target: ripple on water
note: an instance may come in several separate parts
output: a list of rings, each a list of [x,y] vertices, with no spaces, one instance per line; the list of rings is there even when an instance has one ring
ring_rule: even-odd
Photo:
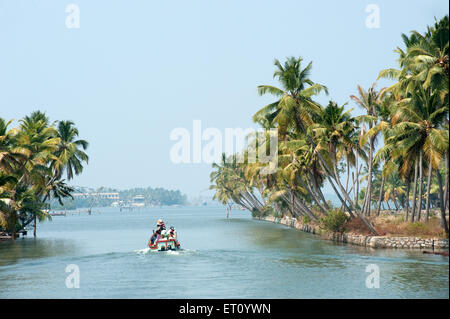
[[[147,248],[140,249],[134,250],[134,254],[135,253],[139,255],[144,255],[156,253],[162,255],[173,255],[175,256],[179,255],[188,254],[196,252],[195,250],[185,249],[180,249],[173,251],[174,250],[162,251],[153,250],[147,247]]]

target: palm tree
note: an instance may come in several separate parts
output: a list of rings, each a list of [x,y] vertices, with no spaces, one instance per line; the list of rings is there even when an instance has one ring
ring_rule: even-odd
[[[217,169],[210,174],[210,179],[213,184],[209,188],[216,190],[216,192],[213,198],[221,200],[222,204],[228,202],[230,199],[234,201],[238,204],[253,212],[259,212],[264,205],[260,201],[253,193],[249,181],[245,179],[244,172],[244,164],[237,162],[236,156],[233,156],[231,161],[227,159],[225,154],[222,154],[221,164],[213,163],[213,168]]]
[[[415,80],[421,82],[424,89],[432,88],[440,90],[443,100],[448,93],[449,83],[448,81],[449,69],[449,17],[445,16],[438,22],[436,21],[434,26],[428,28],[427,32],[423,35],[416,31],[412,32],[417,40],[409,47],[405,58],[406,62],[414,75]]]
[[[378,116],[382,95],[375,90],[376,83],[374,83],[366,92],[359,84],[358,87],[359,97],[352,95],[349,97],[353,100],[362,108],[366,111],[366,115],[358,117],[358,121],[368,123],[369,127],[368,133],[369,141],[368,171],[367,187],[366,196],[363,205],[363,213],[369,216],[371,211],[370,197],[372,193],[372,179],[373,161],[375,142],[378,136],[379,130],[372,130],[373,126],[377,126]],[[364,145],[367,139],[363,137],[360,144]]]
[[[26,151],[22,148],[17,146],[15,142],[15,137],[17,134],[17,130],[14,129],[8,130],[8,126],[11,124],[12,120],[7,122],[2,118],[0,118],[0,170],[1,170],[7,173],[10,173],[14,171],[15,167],[20,166],[20,163],[23,162],[26,157]]]
[[[311,125],[308,130],[312,132],[317,141],[317,151],[326,150],[330,156],[331,164],[333,168],[334,177],[338,185],[343,188],[341,183],[337,165],[342,157],[347,157],[347,159],[353,155],[353,150],[357,148],[355,144],[354,133],[357,131],[355,125],[355,120],[351,117],[350,113],[352,109],[345,111],[345,105],[339,107],[335,102],[330,101],[327,107],[321,109],[317,117],[321,120],[318,123]]]
[[[418,87],[415,92],[411,97],[402,99],[398,104],[395,114],[392,119],[392,125],[391,135],[386,140],[386,144],[381,148],[379,152],[389,153],[393,159],[403,158],[400,170],[405,175],[410,169],[410,165],[414,163],[413,201],[411,221],[414,221],[416,214],[416,209],[419,209],[418,218],[420,221],[420,212],[422,208],[422,195],[423,157],[425,156],[428,160],[428,165],[432,165],[437,170],[441,159],[448,148],[448,131],[441,129],[442,120],[448,115],[448,106],[443,106],[438,90],[431,91]],[[416,191],[418,185],[419,195],[418,204],[416,201]]]
[[[57,136],[60,141],[57,151],[55,153],[56,159],[52,160],[51,166],[55,172],[57,179],[61,177],[64,170],[66,171],[67,180],[71,180],[75,175],[79,175],[83,169],[82,161],[88,163],[89,158],[83,150],[86,150],[88,146],[88,142],[85,140],[77,140],[79,132],[72,121],[59,121],[57,128]]]
[[[59,132],[51,125],[47,116],[39,110],[20,120],[20,125],[17,129],[8,130],[9,123],[0,118],[0,227],[5,228],[12,233],[14,239],[16,233],[34,221],[34,235],[36,235],[36,221],[51,218],[42,208],[49,206],[45,202],[51,198],[56,198],[62,204],[62,198],[71,196],[73,188],[67,185],[61,177],[63,168],[67,169],[68,179],[82,171],[81,161],[87,161],[87,155],[77,148],[81,146],[84,150],[87,146],[87,142],[82,140],[74,140],[78,133],[72,122],[66,121],[60,122]]]
[[[414,221],[416,208],[418,208],[418,220],[421,216],[423,183],[423,167],[428,168],[426,215],[427,220],[429,215],[429,201],[433,169],[438,172],[439,163],[443,156],[447,157],[448,147],[448,129],[444,129],[444,124],[448,122],[448,57],[449,30],[448,15],[428,29],[423,35],[416,31],[412,32],[411,36],[402,35],[406,48],[405,52],[398,47],[400,70],[390,69],[381,71],[379,77],[390,77],[398,81],[385,91],[393,92],[400,105],[392,120],[397,122],[394,135],[387,144],[394,146],[397,158],[403,157],[401,171],[405,174],[411,171],[411,165],[414,165],[413,206],[411,220]],[[446,195],[441,198],[441,204],[444,208],[441,212],[443,223],[446,223],[445,217]],[[416,189],[418,185],[419,193],[418,204],[416,200]]]
[[[406,192],[404,184],[399,177],[398,173],[394,171],[392,171],[385,179],[385,183],[384,200],[385,202],[392,201],[396,207],[397,209],[401,206],[400,205],[396,200],[400,200],[401,196],[404,196]]]
[[[286,136],[288,132],[293,131],[303,132],[308,142],[315,148],[318,146],[307,132],[306,128],[314,124],[313,117],[321,112],[321,107],[318,103],[312,100],[312,97],[322,92],[328,93],[327,88],[323,85],[314,83],[309,77],[310,72],[312,65],[311,61],[303,70],[301,67],[302,58],[289,57],[283,66],[277,59],[274,63],[276,67],[274,75],[280,82],[282,87],[280,88],[268,85],[262,85],[257,88],[260,95],[269,93],[279,98],[278,100],[264,107],[255,114],[253,120],[256,122],[270,121],[274,127],[277,127],[282,138]],[[372,233],[376,234],[375,230],[353,205],[352,201],[340,182],[336,180],[336,176],[320,152],[316,152],[321,165],[326,172],[326,177],[344,206],[352,217],[354,212],[361,218],[371,231]],[[335,181],[339,185],[340,193],[334,184]]]

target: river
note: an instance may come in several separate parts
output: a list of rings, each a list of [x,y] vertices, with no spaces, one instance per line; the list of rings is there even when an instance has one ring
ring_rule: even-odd
[[[91,216],[85,213],[63,216],[56,216],[50,221],[39,223],[37,239],[31,236],[11,242],[0,242],[0,298],[449,298],[449,258],[437,255],[429,255],[413,250],[375,249],[335,243],[280,225],[252,219],[248,211],[233,210],[227,220],[224,207],[194,207],[143,208],[130,211],[121,211],[116,208],[94,208]],[[146,244],[156,222],[161,217],[168,226],[175,225],[183,249],[175,252],[153,252],[146,249]],[[66,279],[72,272],[66,272],[66,267],[71,264],[77,265],[79,270],[79,288],[66,288]],[[374,264],[379,270],[379,288],[366,288],[366,278],[374,273],[365,271]]]

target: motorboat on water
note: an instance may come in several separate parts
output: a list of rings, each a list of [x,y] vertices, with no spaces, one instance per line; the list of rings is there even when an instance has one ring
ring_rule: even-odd
[[[177,234],[175,229],[172,225],[169,230],[166,230],[164,223],[160,218],[157,224],[157,230],[152,232],[153,234],[148,243],[148,247],[152,250],[163,251],[175,250],[180,249],[180,244],[177,238]]]

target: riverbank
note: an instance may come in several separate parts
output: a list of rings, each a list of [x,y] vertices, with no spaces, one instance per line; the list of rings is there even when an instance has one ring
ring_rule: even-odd
[[[323,239],[337,242],[346,243],[374,248],[396,248],[419,249],[448,250],[449,246],[449,242],[448,239],[438,238],[406,237],[376,236],[362,235],[349,232],[340,233],[334,232],[327,232],[317,226],[306,224],[296,219],[287,217],[279,218],[272,216],[267,216],[259,219],[262,220],[280,224],[300,230],[308,233],[320,235]]]

